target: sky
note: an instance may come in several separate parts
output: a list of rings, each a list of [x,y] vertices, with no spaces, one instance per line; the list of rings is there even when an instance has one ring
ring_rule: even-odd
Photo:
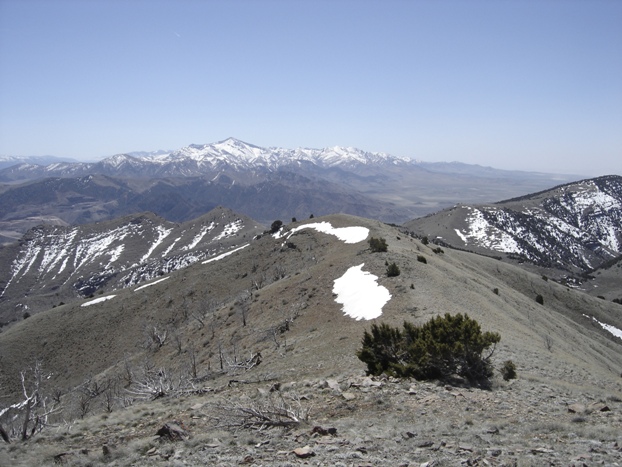
[[[345,146],[427,161],[456,161],[499,168],[587,175],[622,174],[622,0],[461,0],[457,1],[281,0],[221,1],[175,0],[0,0],[0,155],[54,155],[92,161],[123,152],[177,149],[190,144],[206,144],[234,137],[259,146],[283,148]]]

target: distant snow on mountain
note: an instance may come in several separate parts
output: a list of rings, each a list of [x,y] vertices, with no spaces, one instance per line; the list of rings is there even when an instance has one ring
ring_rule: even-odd
[[[71,163],[78,163],[75,159],[63,157],[51,156],[16,156],[0,155],[0,170],[2,169],[20,164],[36,165],[40,166],[49,165],[66,162]]]
[[[320,149],[306,149],[263,148],[233,138],[229,138],[219,142],[201,145],[193,144],[174,151],[135,152],[114,155],[94,163],[61,163],[44,166],[29,160],[15,160],[10,171],[3,174],[3,178],[16,180],[46,176],[77,176],[95,173],[124,177],[131,176],[196,176],[205,175],[217,170],[227,168],[240,171],[245,170],[263,169],[274,170],[284,167],[307,163],[322,168],[386,164],[398,165],[413,163],[408,159],[396,157],[383,153],[372,153],[349,147],[335,147]]]
[[[588,271],[617,257],[622,254],[622,176],[606,176],[560,186],[547,191],[488,205],[459,205],[436,214],[409,222],[408,226],[417,232],[462,248],[512,255],[540,266],[557,268],[570,271]]]
[[[294,150],[274,147],[270,148],[264,148],[231,138],[216,143],[201,145],[194,144],[180,149],[163,156],[144,158],[163,166],[178,164],[186,161],[193,161],[199,166],[214,168],[224,165],[240,170],[259,168],[277,169],[286,166],[306,162],[321,167],[327,167],[390,163],[391,164],[410,163],[410,160],[387,155],[388,154],[367,152],[351,147],[335,147],[320,149],[299,148]]]

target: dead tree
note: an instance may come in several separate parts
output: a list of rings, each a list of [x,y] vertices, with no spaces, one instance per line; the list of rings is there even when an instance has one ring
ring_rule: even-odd
[[[252,354],[252,351],[248,360],[241,361],[237,361],[237,358],[232,361],[227,362],[229,370],[234,370],[241,369],[247,371],[260,364],[262,360],[261,353]]]
[[[21,440],[26,441],[49,425],[48,420],[51,415],[60,411],[60,407],[55,404],[49,404],[48,399],[43,393],[43,381],[50,377],[43,373],[41,361],[37,361],[32,368],[20,372],[20,376],[22,393],[22,400],[0,410],[0,422],[4,418],[8,419],[7,427],[8,431],[3,428],[0,423],[0,435],[6,442],[10,442],[10,433],[17,434]]]
[[[224,400],[220,403],[210,405],[209,417],[215,420],[215,426],[233,429],[245,428],[261,430],[270,427],[295,427],[307,421],[310,413],[302,407],[299,397],[295,396],[291,398],[291,402],[286,400],[278,390],[276,394],[272,393],[267,401],[257,402],[245,399],[237,400]]]
[[[101,383],[89,379],[78,388],[80,395],[78,402],[78,406],[80,414],[80,418],[83,418],[90,412],[93,401],[110,388],[111,382],[107,380]]]

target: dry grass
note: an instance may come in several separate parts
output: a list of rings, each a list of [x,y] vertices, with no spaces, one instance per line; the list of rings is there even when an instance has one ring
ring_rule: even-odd
[[[373,235],[387,238],[389,253],[368,253],[365,244],[346,245],[324,234],[306,230],[289,239],[297,248],[280,248],[280,243],[268,236],[221,262],[194,266],[171,275],[169,280],[138,293],[120,290],[118,297],[97,307],[80,308],[76,303],[34,316],[0,335],[4,388],[13,388],[12,375],[33,355],[42,355],[44,364],[54,375],[49,384],[61,386],[66,394],[89,377],[120,380],[120,395],[128,396],[128,375],[140,380],[145,365],[191,379],[193,386],[207,390],[202,395],[168,395],[149,402],[135,400],[129,408],[119,401],[108,414],[90,415],[103,407],[99,398],[85,419],[43,433],[39,444],[0,446],[0,465],[18,465],[16,458],[48,460],[63,449],[89,448],[89,455],[75,456],[75,462],[102,463],[102,444],[113,445],[110,456],[116,464],[173,462],[181,449],[189,463],[237,464],[250,454],[258,464],[281,465],[294,461],[287,453],[306,442],[315,443],[303,427],[285,431],[267,428],[265,437],[214,429],[206,404],[222,403],[223,398],[238,404],[242,397],[259,404],[258,390],[267,391],[276,381],[309,399],[301,402],[312,407],[310,424],[335,425],[348,444],[341,450],[331,451],[336,445],[317,443],[317,459],[349,465],[360,459],[383,466],[382,455],[399,465],[405,451],[414,453],[406,462],[425,462],[435,459],[453,466],[461,443],[480,445],[483,440],[508,446],[534,444],[533,432],[547,437],[541,443],[554,443],[553,437],[584,440],[599,434],[608,442],[621,427],[618,411],[609,417],[589,413],[581,423],[563,411],[563,404],[603,399],[618,410],[622,399],[620,344],[581,318],[586,309],[598,316],[614,316],[611,306],[498,261],[450,250],[439,256],[421,243],[381,223],[342,216],[328,217],[334,226],[366,225]],[[384,384],[383,388],[348,388],[348,378],[361,378],[365,365],[354,356],[367,323],[344,317],[332,294],[333,281],[351,266],[363,263],[393,295],[383,310],[382,320],[398,326],[406,319],[419,324],[440,313],[467,313],[482,324],[483,329],[502,333],[493,361],[513,360],[517,367],[518,379],[507,384],[498,376],[490,392],[461,388],[459,397],[440,386],[407,382]],[[182,420],[193,436],[170,452],[151,442],[159,426],[172,420]],[[284,278],[254,290],[246,311],[246,327],[239,309],[239,291],[249,289],[253,275],[272,272],[278,263],[288,272]],[[147,349],[141,347],[145,323],[174,329],[181,340],[168,339],[162,347]],[[356,398],[347,400],[333,390],[316,387],[319,381],[331,377],[338,378],[344,391],[351,391]],[[227,363],[243,362],[260,351],[262,362],[248,370]],[[385,277],[385,260],[395,261],[403,272],[396,278]],[[414,443],[428,437],[436,443],[446,442],[448,446],[418,447]],[[545,296],[544,308],[534,302],[534,286]],[[549,334],[555,343],[549,352],[540,336]],[[67,399],[65,418],[76,411]],[[405,431],[418,433],[412,440],[402,438]],[[173,310],[183,307],[188,311],[186,318]],[[426,256],[427,264],[416,261],[416,255]],[[416,394],[409,394],[409,384],[416,386]],[[270,452],[260,443],[268,439]],[[157,454],[145,454],[155,447]],[[298,429],[305,435],[293,436]]]

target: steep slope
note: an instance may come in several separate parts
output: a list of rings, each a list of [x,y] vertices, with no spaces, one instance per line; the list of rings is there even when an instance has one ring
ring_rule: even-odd
[[[42,226],[31,229],[18,244],[0,249],[0,304],[1,308],[0,321],[6,323],[22,317],[26,313],[31,314],[69,300],[130,286],[181,268],[249,242],[253,238],[264,230],[252,220],[227,209],[218,208],[201,217],[183,224],[174,224],[150,213],[125,217],[117,220],[71,227]]]
[[[62,391],[66,413],[80,414],[80,388],[117,381],[119,393],[112,411],[134,417],[124,428],[111,417],[96,434],[80,430],[81,444],[101,452],[101,444],[126,445],[138,436],[145,439],[164,422],[159,413],[183,422],[199,439],[172,448],[177,458],[199,463],[240,463],[248,453],[242,444],[231,452],[219,441],[206,441],[199,433],[213,433],[214,412],[223,401],[256,404],[273,399],[288,401],[297,394],[299,403],[314,406],[312,423],[338,427],[338,435],[350,439],[344,446],[367,446],[358,453],[378,463],[398,463],[406,451],[419,462],[441,435],[437,452],[457,463],[466,451],[509,462],[518,455],[513,446],[501,446],[499,454],[487,455],[486,450],[509,438],[510,426],[525,426],[526,433],[513,440],[525,456],[539,456],[540,461],[569,461],[588,447],[591,434],[570,420],[567,402],[607,400],[611,415],[585,415],[582,422],[609,444],[601,448],[604,461],[615,459],[611,434],[619,420],[622,385],[618,374],[622,363],[622,342],[598,323],[622,329],[618,305],[591,297],[503,262],[457,250],[436,251],[394,228],[375,221],[340,215],[291,224],[276,235],[265,235],[229,255],[200,262],[142,286],[71,303],[38,314],[0,333],[0,383],[19,398],[19,372],[38,357],[51,376],[45,383]],[[466,313],[479,321],[484,329],[501,333],[502,339],[494,352],[497,363],[511,358],[518,366],[519,380],[507,387],[501,382],[492,392],[473,389],[448,392],[443,387],[412,382],[363,380],[364,365],[355,356],[363,331],[374,321],[398,325],[405,320],[421,323],[442,313]],[[323,462],[330,462],[330,455],[303,425],[291,440],[287,432],[271,431],[248,445],[248,452],[266,464],[277,465],[286,461],[278,452],[297,442],[312,444]],[[175,381],[191,381],[189,395],[168,402],[151,401],[123,412],[121,404],[139,404],[136,383],[149,375],[168,382],[163,392],[174,391]],[[372,291],[355,309],[380,312],[374,320],[356,319],[344,313],[339,281],[358,269],[369,280],[357,290],[358,279],[351,282],[350,298]],[[366,241],[370,236],[387,238],[388,253],[371,253]],[[386,262],[396,262],[401,270],[399,277],[386,277]],[[475,419],[477,436],[468,439],[473,444],[465,449],[465,434]],[[46,446],[64,446],[65,436],[42,440]],[[399,444],[414,437],[425,451]],[[506,413],[494,426],[478,424]],[[381,439],[383,447],[372,448],[367,439]],[[213,435],[229,441],[228,435],[219,432]],[[535,296],[543,295],[543,305],[536,303]],[[205,449],[229,459],[211,456]],[[270,450],[259,449],[267,440]],[[464,418],[468,406],[471,422]]]
[[[406,223],[406,227],[418,234],[458,247],[476,251],[491,255],[509,257],[549,270],[553,276],[588,273],[622,254],[622,176],[606,176],[564,185],[542,192],[488,205],[459,205],[436,214]]]

